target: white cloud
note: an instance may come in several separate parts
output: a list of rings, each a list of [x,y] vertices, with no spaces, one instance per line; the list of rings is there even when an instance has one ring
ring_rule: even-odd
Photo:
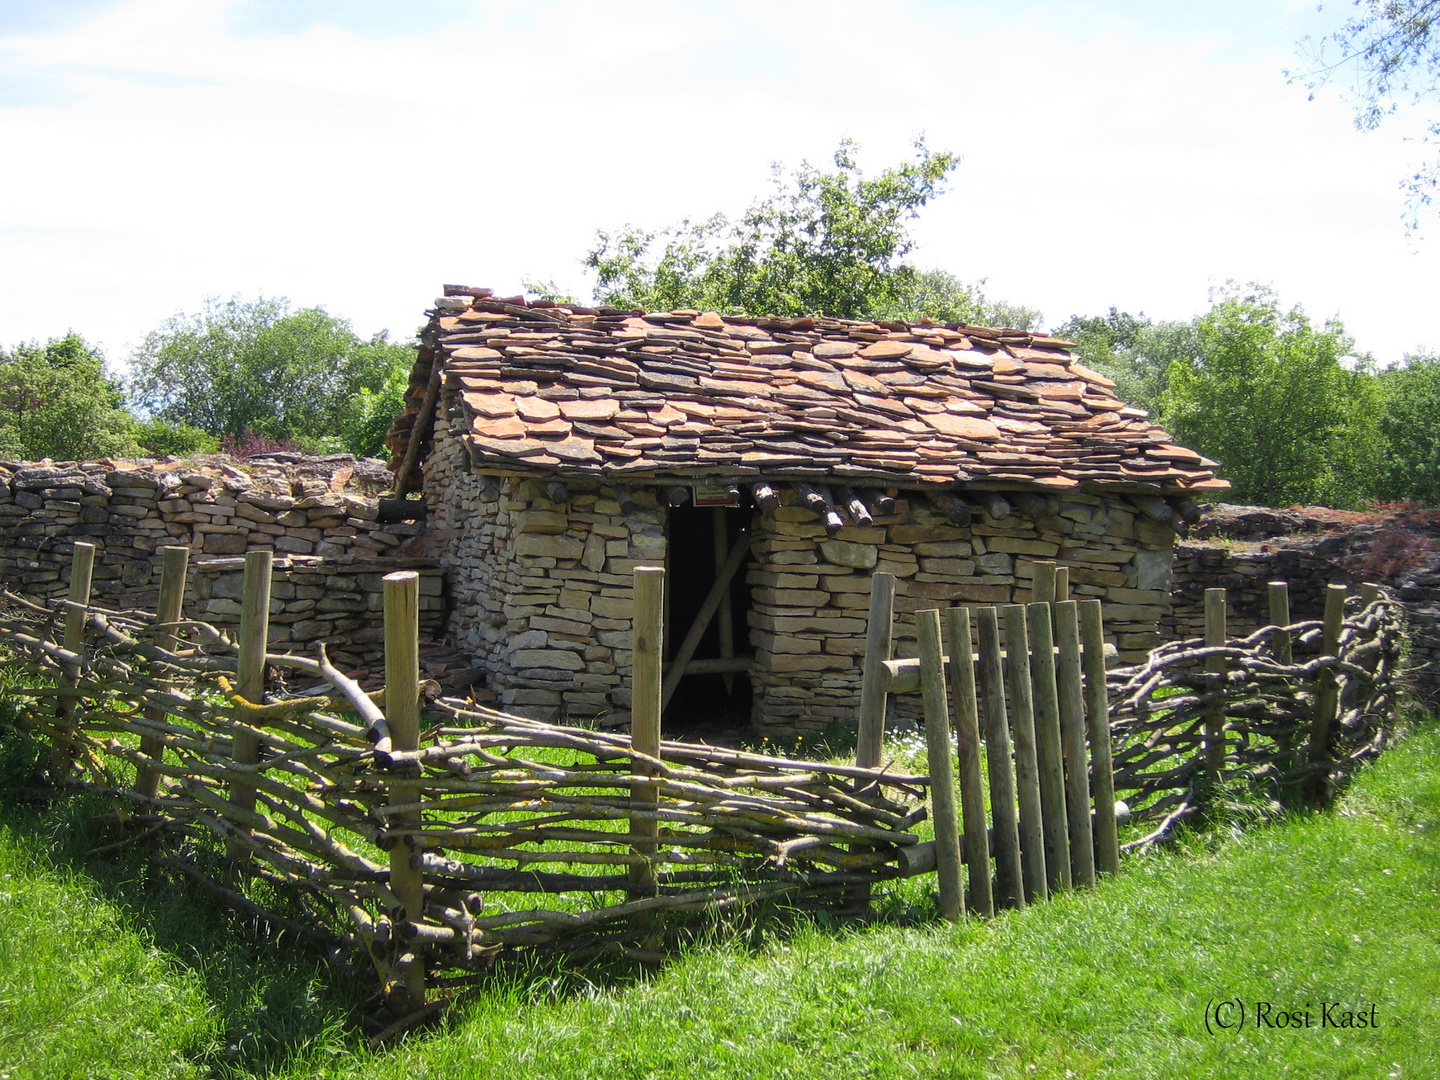
[[[0,343],[76,330],[103,341],[113,358],[175,310],[196,310],[205,294],[267,291],[351,317],[359,330],[409,332],[440,285],[451,279],[515,290],[526,275],[582,286],[578,262],[595,229],[738,209],[764,190],[770,161],[826,160],[842,136],[858,138],[874,168],[904,158],[915,133],[966,156],[948,193],[917,224],[922,260],[969,278],[988,276],[992,295],[1042,308],[1052,320],[1116,306],[1184,318],[1204,306],[1207,284],[1229,277],[1267,279],[1318,316],[1341,312],[1362,344],[1388,358],[1440,336],[1425,298],[1435,292],[1436,258],[1406,253],[1395,186],[1410,152],[1391,131],[1362,137],[1333,100],[1312,103],[1281,79],[1282,52],[1236,60],[1232,42],[1149,33],[1135,16],[1088,23],[1059,5],[1010,20],[983,4],[872,4],[851,0],[682,4],[669,0],[558,0],[478,4],[446,31],[387,38],[318,25],[300,34],[236,34],[236,3],[219,0],[135,0],[59,31],[0,41],[7,76],[59,89],[52,103],[0,106],[0,135],[11,163],[0,175]],[[1280,0],[1263,9],[1267,20],[1284,20]]]

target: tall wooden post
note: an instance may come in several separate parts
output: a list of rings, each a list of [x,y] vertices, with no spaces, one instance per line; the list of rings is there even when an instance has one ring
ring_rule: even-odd
[[[1033,563],[1032,594],[1032,601],[1036,603],[1053,603],[1056,598],[1056,563],[1048,561],[1038,561]]]
[[[716,617],[719,642],[719,655],[723,658],[732,658],[734,654],[733,602],[728,587],[721,597]],[[725,506],[712,507],[712,532],[715,571],[718,579],[724,569],[729,553],[727,511]],[[734,677],[733,672],[723,672],[722,679],[728,693],[733,689]]]
[[[660,754],[662,698],[663,617],[665,572],[662,568],[639,566],[633,570],[634,592],[633,671],[631,741],[634,752],[658,759]],[[637,777],[631,792],[632,815],[630,825],[634,852],[647,858],[645,862],[632,864],[629,875],[632,882],[650,889],[657,883],[652,859],[658,850],[659,823],[654,817],[639,817],[658,806],[658,790],[655,783],[637,779],[653,775],[653,767],[641,760],[632,760],[632,775]]]
[[[1330,758],[1330,744],[1331,730],[1338,708],[1338,680],[1334,668],[1326,668],[1319,674],[1314,693],[1314,709],[1308,755],[1311,763],[1329,762]],[[1321,654],[1327,656],[1337,656],[1344,619],[1344,604],[1348,589],[1344,585],[1332,583],[1327,586],[1321,645]],[[1316,796],[1323,799],[1328,795],[1328,771],[1319,774],[1311,787]]]
[[[174,624],[182,618],[190,549],[183,546],[162,547],[162,568],[156,619],[158,624]],[[159,773],[148,765],[137,769],[136,793],[145,798],[154,798],[158,791]],[[160,736],[147,734],[142,736],[140,747],[142,754],[158,762],[163,761],[164,741]],[[177,643],[175,630],[161,630],[156,631],[155,646],[166,651],[173,651]],[[145,718],[152,723],[162,722],[168,713],[162,707],[150,707],[145,710]],[[162,693],[170,690],[169,682],[163,680],[155,687]]]
[[[961,876],[961,858],[954,769],[950,739],[951,728],[941,638],[940,614],[937,608],[916,612],[916,620],[931,800],[935,835],[940,916],[950,921],[960,921],[965,913]]]
[[[413,752],[419,749],[420,696],[419,685],[419,573],[403,570],[383,577],[385,648],[385,713],[394,752]],[[391,890],[404,908],[404,920],[413,924],[422,923],[424,915],[424,870],[411,865],[411,854],[420,850],[420,845],[402,841],[390,849],[389,877]],[[420,769],[418,765],[397,765],[389,784],[389,799],[391,806],[410,806],[421,801]],[[425,992],[425,966],[422,954],[399,966],[412,1009],[424,1004]],[[421,814],[417,808],[391,816],[391,828],[401,833],[403,839],[416,837],[421,827]]]
[[[1288,627],[1291,622],[1290,607],[1287,582],[1282,581],[1270,581],[1268,585],[1268,596],[1269,618],[1271,624],[1278,627]],[[1272,637],[1272,650],[1278,662],[1287,666],[1293,662],[1291,635],[1283,632]]]
[[[1081,651],[1076,601],[1056,602],[1053,609],[1057,644],[1057,680],[1062,751],[1064,760],[1071,871],[1075,884],[1081,887],[1093,887],[1096,879],[1087,764],[1085,750],[1086,735],[1085,704],[1082,683]]]
[[[1006,705],[1001,640],[996,607],[983,607],[976,612],[979,652],[979,691],[983,701],[983,714],[996,866],[996,903],[1021,909],[1025,907],[1016,806],[1016,792],[1011,739]]]
[[[1079,602],[1083,656],[1085,707],[1089,738],[1097,865],[1100,873],[1115,874],[1119,869],[1119,853],[1105,656],[1102,605],[1097,599]]]
[[[1009,693],[1009,707],[1014,747],[1016,782],[1019,810],[1019,829],[1021,858],[1026,899],[1031,902],[1048,899],[1042,808],[1026,613],[1023,605],[1005,605],[1001,610],[1004,632],[1006,683]]]
[[[266,549],[246,553],[242,588],[241,619],[238,638],[237,691],[244,700],[255,705],[263,704],[265,689],[265,655],[267,646],[273,553]],[[258,737],[254,732],[238,729],[234,735],[233,756],[237,764],[258,765]],[[234,780],[230,789],[230,801],[245,811],[254,810],[256,786],[243,780]],[[243,844],[231,843],[230,848],[231,857],[243,857],[247,851]],[[243,714],[238,718],[247,725],[253,718]],[[239,831],[246,828],[238,824],[234,827]]]
[[[1064,602],[1071,599],[1070,567],[1057,565],[1055,572],[1055,602]]]
[[[863,666],[856,754],[856,765],[862,768],[876,768],[880,765],[886,714],[886,673],[881,665],[890,658],[893,645],[893,630],[895,577],[887,572],[878,572],[872,575],[865,655]]]
[[[1215,701],[1205,709],[1205,737],[1204,750],[1206,766],[1212,778],[1217,781],[1222,774],[1225,758],[1225,729],[1226,719],[1224,678],[1214,682]],[[1222,588],[1205,589],[1204,598],[1205,628],[1205,645],[1211,647],[1223,646],[1226,642],[1226,591]],[[1226,670],[1225,657],[1216,655],[1206,658],[1206,671],[1223,676]]]
[[[1031,659],[1032,688],[1035,705],[1036,744],[1045,850],[1046,878],[1049,891],[1070,888],[1072,883],[1069,849],[1062,743],[1056,673],[1051,603],[1046,602],[1030,603],[1027,616]]]
[[[981,759],[979,716],[969,610],[961,605],[947,610],[946,635],[950,659],[950,688],[955,699],[956,727],[965,861],[968,866],[969,906],[984,917],[992,917],[994,912]]]
[[[92,584],[95,545],[85,542],[76,542],[73,546],[70,577],[65,612],[63,647],[70,652],[80,655],[84,648],[84,634]],[[79,699],[78,693],[65,693],[57,698],[57,737],[51,748],[51,778],[53,783],[63,783],[68,777],[74,762],[75,715]],[[77,688],[83,669],[77,664],[66,664],[64,672],[66,682],[70,688]]]

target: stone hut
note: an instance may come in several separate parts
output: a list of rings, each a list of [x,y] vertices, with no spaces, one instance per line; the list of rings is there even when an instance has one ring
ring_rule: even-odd
[[[504,707],[543,719],[621,724],[629,719],[632,568],[645,563],[667,567],[665,654],[671,663],[666,725],[726,710],[764,732],[804,732],[855,719],[872,572],[897,575],[898,651],[913,650],[912,612],[926,606],[1025,602],[1037,559],[1067,565],[1075,596],[1105,599],[1107,629],[1123,658],[1138,659],[1154,644],[1169,592],[1173,539],[1199,513],[1191,496],[1228,487],[1200,455],[1175,445],[1144,413],[1115,398],[1112,381],[1076,362],[1068,342],[1024,332],[959,325],[797,318],[738,318],[691,310],[653,313],[496,297],[487,289],[448,286],[428,315],[405,409],[389,435],[399,495],[423,490],[430,537],[449,579],[454,644],[472,653]]]

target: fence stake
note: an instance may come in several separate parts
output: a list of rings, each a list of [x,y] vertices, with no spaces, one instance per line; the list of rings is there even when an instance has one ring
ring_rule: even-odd
[[[1270,581],[1268,586],[1269,622],[1278,627],[1288,627],[1291,623],[1288,583],[1282,581]],[[1272,647],[1276,660],[1280,663],[1286,665],[1293,663],[1291,635],[1287,632],[1275,635],[1272,639]]]
[[[382,578],[384,609],[385,652],[385,713],[394,752],[413,752],[419,749],[419,574],[413,571],[397,571]],[[417,837],[422,824],[418,809],[392,816],[393,828],[402,832],[402,842],[395,844],[389,852],[389,878],[391,890],[405,909],[404,919],[411,924],[421,924],[424,914],[424,870],[411,866],[411,856],[421,848],[406,841]],[[389,783],[390,805],[408,805],[420,802],[419,765],[396,766],[396,772],[403,772],[404,779],[392,778]],[[425,964],[419,954],[400,967],[411,1010],[425,1004]]]
[[[65,650],[79,654],[84,646],[84,633],[92,582],[95,545],[85,542],[75,542],[73,547],[63,643]],[[69,776],[74,760],[74,731],[73,720],[78,701],[78,694],[61,694],[57,701],[58,737],[51,749],[51,772],[53,782],[62,783]],[[79,665],[65,665],[66,682],[72,687],[78,687],[82,669]]]
[[[1330,736],[1338,705],[1338,678],[1334,667],[1323,669],[1317,679],[1314,695],[1314,710],[1308,756],[1311,763],[1327,762],[1330,758]],[[1325,656],[1338,656],[1340,638],[1343,627],[1345,599],[1348,591],[1345,585],[1334,583],[1327,585],[1321,646],[1321,654]],[[1322,800],[1328,792],[1328,770],[1317,775],[1313,782],[1313,793]]]
[[[893,617],[895,578],[888,572],[877,572],[872,576],[865,656],[863,668],[856,754],[856,765],[863,768],[876,768],[880,766],[886,714],[885,672],[881,665],[891,657],[893,641]]]
[[[1085,705],[1089,731],[1092,790],[1098,871],[1105,874],[1117,874],[1119,869],[1118,834],[1115,811],[1115,794],[1104,642],[1102,603],[1098,600],[1086,600],[1079,603],[1083,649]]]
[[[1362,611],[1377,600],[1380,595],[1380,586],[1372,582],[1362,582],[1357,587],[1357,593],[1360,599],[1360,605]]]
[[[241,619],[238,637],[237,692],[246,701],[256,705],[263,704],[265,685],[265,655],[267,646],[273,553],[266,549],[246,553],[242,588]],[[258,765],[258,738],[253,732],[237,729],[234,736],[233,757],[237,764]],[[255,803],[255,785],[238,780],[231,783],[230,801],[245,811],[252,811]],[[228,845],[231,857],[244,858],[248,849],[239,841]],[[247,723],[252,719],[242,713],[239,719]],[[236,825],[237,831],[246,831],[246,826]]]
[[[1071,600],[1070,577],[1070,567],[1057,565],[1055,572],[1055,602],[1064,602]]]
[[[156,617],[158,623],[173,623],[181,620],[190,549],[183,546],[162,547],[162,568]],[[159,773],[151,767],[143,766],[137,770],[136,793],[145,798],[154,798],[158,791]],[[162,736],[147,734],[141,737],[140,750],[145,756],[159,762],[163,760],[164,740]],[[176,647],[177,637],[173,630],[163,630],[156,633],[155,646],[170,652]],[[158,707],[146,708],[144,715],[147,720],[158,723],[167,715],[166,710]],[[170,682],[161,680],[156,689],[163,693],[170,689]]]
[[[634,633],[631,741],[634,752],[658,759],[660,752],[662,698],[663,614],[665,571],[661,568],[640,566],[634,569]],[[645,862],[630,865],[629,878],[637,884],[652,888],[656,885],[655,867],[650,860],[658,850],[659,823],[654,817],[642,818],[635,816],[658,807],[658,789],[653,783],[637,782],[632,786],[631,797],[632,815],[629,826],[632,837],[644,837],[633,842],[635,853],[648,857]],[[654,770],[649,764],[632,759],[632,776],[652,776]]]
[[[969,906],[983,917],[992,917],[994,913],[980,748],[979,719],[969,609],[960,606],[948,609],[946,631],[950,660],[950,684],[955,703],[965,862],[968,866]]]
[[[1028,625],[1031,659],[1032,690],[1035,704],[1036,748],[1039,774],[1047,885],[1050,891],[1070,888],[1072,883],[1070,863],[1063,759],[1051,603],[1039,602],[1028,605]]]
[[[1056,582],[1057,572],[1056,563],[1049,561],[1038,561],[1033,563],[1032,594],[1033,602],[1053,603],[1056,598]]]
[[[1057,645],[1057,679],[1061,743],[1065,769],[1066,808],[1068,815],[1070,862],[1074,883],[1081,887],[1093,887],[1095,883],[1095,865],[1085,744],[1085,704],[1082,684],[1080,643],[1076,601],[1059,601],[1053,608]]]
[[[921,675],[931,803],[936,841],[936,862],[940,917],[953,922],[963,919],[965,911],[961,879],[961,857],[953,759],[950,741],[951,728],[941,638],[940,614],[937,608],[916,612],[916,622]]]
[[[1205,762],[1213,780],[1218,780],[1222,773],[1225,757],[1225,725],[1224,678],[1216,682],[1217,701],[1205,710]],[[1207,646],[1223,646],[1226,642],[1226,591],[1222,588],[1210,588],[1204,592],[1205,640]],[[1226,665],[1224,656],[1211,656],[1206,659],[1206,672],[1224,674]]]
[[[1006,680],[1013,738],[1018,801],[1020,846],[1026,899],[1030,902],[1048,899],[1034,708],[1027,635],[1026,612],[1023,605],[1005,605],[1001,610],[1004,631]]]
[[[1021,909],[1025,908],[1016,807],[1016,796],[1011,743],[1005,697],[1001,641],[996,607],[983,607],[976,611],[979,645],[979,688],[984,704],[983,714],[996,866],[996,904]]]

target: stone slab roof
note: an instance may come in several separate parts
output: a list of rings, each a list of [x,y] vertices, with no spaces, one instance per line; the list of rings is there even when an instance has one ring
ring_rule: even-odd
[[[1080,365],[1069,342],[1019,331],[972,326],[806,318],[741,318],[691,310],[653,313],[609,308],[592,309],[493,296],[489,289],[448,286],[429,315],[405,408],[388,437],[401,487],[415,489],[415,470],[427,451],[436,406],[458,410],[473,464],[488,473],[632,480],[796,478],[910,487],[954,486],[1103,490],[1143,494],[1182,495],[1228,488],[1211,472],[1215,463],[1172,443],[1164,431],[1115,396],[1113,381]]]

